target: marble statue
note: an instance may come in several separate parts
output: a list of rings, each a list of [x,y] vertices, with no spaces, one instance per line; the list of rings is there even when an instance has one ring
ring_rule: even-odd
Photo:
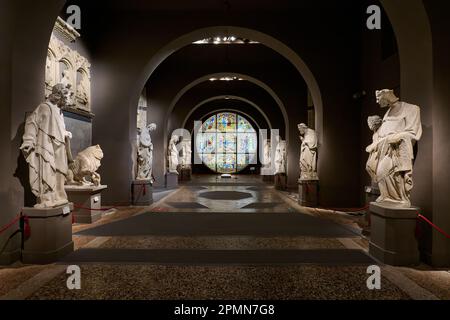
[[[192,155],[192,149],[191,140],[184,140],[181,142],[182,146],[181,148],[182,156],[180,160],[180,164],[182,168],[190,168],[192,160],[191,161]]]
[[[80,152],[74,160],[69,167],[66,184],[69,185],[94,186],[100,186],[101,182],[101,176],[96,172],[101,165],[101,161],[103,158],[103,152],[100,146],[96,145],[97,146],[92,146]],[[85,179],[88,177],[90,181]]]
[[[286,166],[287,152],[286,141],[280,140],[276,148],[275,157],[274,162],[275,160],[275,174],[285,174],[286,172]]]
[[[29,176],[31,189],[37,200],[35,207],[40,209],[56,207],[68,203],[67,196],[64,187],[65,182],[68,171],[68,163],[72,161],[71,157],[70,146],[71,133],[66,130],[64,119],[61,109],[66,105],[68,91],[66,87],[61,84],[57,84],[52,88],[52,92],[46,101],[38,106],[26,119],[25,130],[23,137],[23,142],[20,148],[29,166]]]
[[[54,64],[50,56],[48,56],[46,62],[46,63],[45,82],[48,87],[53,87],[55,83],[53,66]]]
[[[77,94],[79,98],[79,101],[81,105],[84,109],[88,109],[86,107],[89,103],[89,98],[90,94],[89,91],[90,85],[88,77],[84,75],[81,80],[78,86],[77,90]]]
[[[89,61],[82,55],[78,51],[74,50],[65,43],[68,41],[75,41],[80,35],[72,30],[69,25],[64,25],[65,23],[62,19],[58,19],[54,31],[51,36],[47,55],[45,79],[45,95],[47,96],[51,93],[51,89],[54,84],[60,83],[67,87],[70,93],[67,106],[74,107],[88,112],[90,111],[91,89],[90,75],[91,65]],[[60,34],[64,34],[64,42],[56,36],[55,31]]]
[[[264,142],[263,152],[264,152],[263,158],[264,157],[263,167],[266,168],[271,168],[272,161],[271,146],[271,141],[270,139],[266,139]]]
[[[370,146],[369,151],[374,153],[374,164],[371,165],[375,173],[375,177],[379,187],[381,195],[377,200],[378,203],[387,204],[391,206],[406,208],[411,207],[410,194],[413,187],[413,178],[412,180],[414,155],[413,148],[416,142],[419,141],[422,135],[422,130],[420,110],[418,106],[402,102],[395,95],[393,91],[385,89],[376,92],[377,103],[383,108],[389,108],[383,119],[382,123],[377,132],[376,141]]]
[[[70,74],[68,70],[64,70],[63,72],[62,70],[62,77],[60,81],[60,82],[68,91],[68,95],[66,104],[67,106],[71,106],[75,105],[74,98],[75,93],[74,92],[72,88],[73,84],[73,82],[70,76]]]
[[[304,123],[298,125],[299,135],[301,143],[301,151],[299,163],[301,173],[300,174],[300,181],[309,181],[318,180],[317,169],[317,161],[318,141],[316,132],[312,129],[308,128]]]
[[[169,173],[178,174],[177,168],[179,164],[178,155],[179,157],[179,152],[177,148],[177,144],[179,140],[179,136],[175,135],[172,135],[169,144],[167,157],[168,161],[168,171]]]
[[[153,171],[152,173],[153,155],[153,145],[151,137],[151,132],[156,130],[157,126],[153,123],[142,128],[138,128],[138,141],[137,170],[137,180],[148,180],[152,183],[154,182]]]
[[[376,115],[377,116],[372,116],[368,117],[368,124],[369,128],[373,133],[372,140],[372,144],[366,148],[366,152],[370,154],[366,165],[366,170],[370,176],[372,180],[372,182],[376,182],[377,159],[377,145],[379,138],[378,132],[381,125],[383,121],[382,118]]]

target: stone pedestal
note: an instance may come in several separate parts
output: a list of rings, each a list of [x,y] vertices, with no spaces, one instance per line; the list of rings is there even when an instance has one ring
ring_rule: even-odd
[[[166,181],[165,182],[166,188],[176,188],[178,185],[178,177],[179,175],[175,173],[166,173],[166,178],[165,176]]]
[[[190,181],[191,179],[191,169],[189,168],[183,168],[181,169],[180,170],[179,181]]]
[[[22,211],[23,215],[27,216],[29,220],[31,235],[24,243],[22,254],[22,261],[26,264],[49,264],[57,261],[74,250],[74,245],[72,239],[72,219],[73,203],[66,204],[68,205],[47,209],[25,208]]]
[[[276,174],[274,177],[275,187],[277,190],[281,190],[282,191],[287,190],[287,175],[285,174]]]
[[[380,196],[380,192],[377,184],[376,183],[368,187],[367,185],[365,188],[365,201],[366,205],[370,205],[370,203],[375,202],[378,198]],[[366,214],[364,215],[364,219],[361,219],[361,221],[360,225],[362,228],[362,234],[366,236],[370,236],[371,219],[370,210],[366,210]]]
[[[103,185],[98,186],[66,186],[65,189],[68,196],[69,201],[75,204],[75,208],[73,212],[75,223],[81,223],[90,224],[95,222],[102,218],[104,212],[100,210],[102,208],[101,201],[101,195],[102,191],[107,189],[107,186]]]
[[[136,180],[132,182],[132,204],[136,206],[147,206],[152,204],[153,202],[153,191],[152,182],[149,180]]]
[[[420,264],[420,257],[416,235],[417,213],[420,209],[416,208],[396,208],[384,204],[370,203],[371,219],[371,235],[369,252],[371,256],[386,264],[396,266],[413,266]]]
[[[308,207],[317,207],[318,205],[318,187],[319,183],[318,179],[313,181],[299,181],[299,195],[298,202],[301,206]]]

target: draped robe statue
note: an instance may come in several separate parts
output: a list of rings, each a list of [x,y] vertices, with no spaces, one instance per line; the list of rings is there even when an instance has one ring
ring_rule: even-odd
[[[63,115],[61,109],[66,104],[68,91],[66,87],[61,84],[53,86],[52,92],[47,101],[41,104],[27,117],[23,139],[23,143],[20,147],[29,166],[29,176],[32,193],[37,197],[37,203],[34,208],[50,208],[59,206],[68,203],[67,197],[64,186],[68,169],[68,162],[72,160],[69,140],[72,134],[66,130]]]
[[[181,152],[182,150],[182,155],[181,159],[180,164],[182,168],[190,168],[192,163],[191,156],[192,158],[192,147],[191,140],[184,140],[180,143],[182,144]]]
[[[409,208],[411,205],[410,198],[410,194],[413,187],[413,178],[412,180],[414,155],[413,148],[415,143],[420,140],[422,133],[420,110],[418,106],[402,102],[395,96],[392,90],[382,90],[376,92],[377,103],[383,108],[389,108],[378,131],[378,141],[371,147],[376,154],[376,173],[375,177],[379,187],[381,195],[377,200],[378,203],[384,203],[392,206]]]
[[[152,123],[146,127],[138,130],[139,134],[138,139],[138,152],[137,163],[138,165],[137,180],[150,180],[153,184],[154,178],[152,172],[153,150],[153,146],[150,132],[156,130],[156,124]]]
[[[272,164],[271,161],[272,154],[271,153],[271,140],[267,139],[264,142],[264,150],[263,148],[264,156],[263,154],[264,159],[263,168],[270,168]]]
[[[286,160],[287,156],[286,141],[280,140],[276,148],[275,157],[274,162],[275,160],[275,174],[285,174],[286,172]]]
[[[366,152],[370,155],[366,164],[366,170],[372,179],[372,183],[376,182],[377,160],[377,146],[379,138],[379,134],[378,132],[381,125],[383,121],[381,117],[377,116],[372,116],[368,118],[368,124],[369,128],[373,133],[372,140],[372,144],[366,148]]]
[[[177,148],[177,144],[179,140],[179,136],[175,135],[173,135],[169,143],[167,158],[168,160],[168,171],[169,173],[178,174],[177,168],[179,163],[178,156],[179,156],[179,152]]]
[[[299,124],[298,129],[300,134],[301,146],[301,150],[300,159],[299,163],[301,172],[300,177],[300,181],[307,181],[318,180],[317,171],[317,158],[318,142],[317,135],[315,131],[309,128],[304,124]]]

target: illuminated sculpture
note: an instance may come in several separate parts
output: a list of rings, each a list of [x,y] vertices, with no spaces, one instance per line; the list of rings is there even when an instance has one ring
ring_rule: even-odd
[[[29,166],[29,176],[32,193],[37,197],[37,203],[34,207],[39,209],[56,207],[68,203],[67,196],[64,188],[66,177],[68,170],[68,161],[71,161],[70,145],[71,133],[66,130],[64,119],[61,108],[66,107],[68,91],[66,87],[61,84],[57,84],[52,88],[52,92],[46,102],[42,103],[27,117],[23,139],[23,143],[20,148],[22,151]]]
[[[153,184],[154,180],[152,172],[153,154],[153,145],[150,133],[157,128],[156,124],[152,123],[145,127],[138,130],[138,148],[137,163],[138,167],[137,172],[137,180],[150,180]]]
[[[179,163],[178,156],[179,156],[179,152],[177,148],[177,144],[179,140],[179,136],[173,134],[169,143],[167,158],[168,160],[168,171],[169,173],[178,174],[177,168]]]
[[[410,194],[413,187],[413,163],[414,155],[413,148],[416,142],[420,140],[422,133],[420,110],[418,106],[399,101],[392,90],[386,90],[376,91],[376,95],[377,103],[383,108],[389,108],[378,131],[378,137],[376,142],[370,147],[370,151],[375,152],[376,158],[372,168],[376,168],[376,173],[375,177],[379,187],[381,195],[377,200],[378,203],[383,203],[399,207],[409,208],[411,206],[410,199]]]
[[[299,124],[298,129],[300,134],[301,146],[301,151],[299,164],[301,173],[300,176],[300,181],[307,181],[318,180],[317,169],[317,161],[318,141],[316,132],[312,129],[308,128],[305,124]]]

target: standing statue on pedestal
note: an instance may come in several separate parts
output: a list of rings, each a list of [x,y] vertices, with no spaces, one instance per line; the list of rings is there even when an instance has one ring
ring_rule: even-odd
[[[398,207],[407,208],[411,207],[410,198],[410,193],[413,187],[413,178],[412,180],[414,155],[413,148],[416,142],[420,140],[422,133],[420,110],[418,106],[399,101],[392,90],[382,90],[376,92],[377,103],[383,108],[389,108],[378,131],[378,141],[371,147],[376,153],[376,180],[379,186],[381,195],[376,202],[392,205]]]
[[[280,140],[277,146],[275,154],[275,174],[286,174],[286,160],[287,156],[286,141]]]
[[[192,155],[192,150],[191,141],[189,140],[184,140],[180,143],[182,144],[181,151],[182,155],[180,163],[182,169],[190,169],[191,167],[192,159],[191,161]]]
[[[169,143],[167,156],[168,162],[168,171],[169,173],[178,174],[177,168],[179,163],[179,162],[178,158],[179,154],[177,147],[177,145],[179,141],[179,136],[173,134]]]
[[[264,159],[263,168],[267,168],[267,169],[271,168],[272,162],[271,155],[272,157],[271,150],[271,141],[270,139],[266,139],[264,142],[264,147],[263,151],[264,153],[263,157]]]
[[[156,130],[157,126],[153,123],[143,128],[138,128],[138,150],[137,163],[138,167],[137,172],[137,180],[150,180],[153,184],[154,178],[152,172],[153,150],[153,146],[151,136],[151,132]]]
[[[299,181],[311,181],[318,180],[317,169],[317,161],[318,141],[316,132],[312,129],[308,128],[304,123],[298,125],[298,129],[300,134],[301,147],[301,151],[299,164],[301,173]]]
[[[26,121],[23,139],[23,143],[20,147],[29,166],[29,175],[31,188],[33,193],[37,198],[37,203],[34,207],[39,209],[50,208],[60,206],[68,203],[67,196],[64,188],[66,177],[68,170],[68,163],[72,161],[70,146],[71,133],[66,130],[64,119],[61,109],[66,105],[68,90],[63,84],[57,84],[52,88],[52,92],[47,101],[39,105],[34,112],[29,115]]]

